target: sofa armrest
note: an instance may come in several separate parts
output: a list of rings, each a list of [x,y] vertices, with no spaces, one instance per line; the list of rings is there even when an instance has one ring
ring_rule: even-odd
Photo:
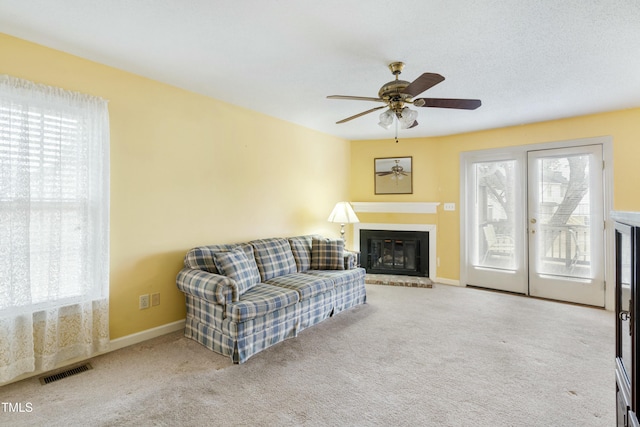
[[[183,268],[178,274],[176,280],[177,287],[183,292],[196,296],[211,302],[223,305],[232,302],[238,301],[239,296],[237,283],[232,279],[226,276],[211,273],[202,270],[187,268]]]
[[[344,266],[345,270],[348,270],[356,268],[360,266],[360,251],[349,251],[345,249],[343,252],[344,262]]]

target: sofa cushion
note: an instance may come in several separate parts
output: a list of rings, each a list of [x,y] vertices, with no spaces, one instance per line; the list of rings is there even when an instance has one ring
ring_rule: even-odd
[[[311,261],[312,238],[314,237],[321,238],[321,236],[315,235],[308,235],[304,236],[299,236],[288,238],[291,248],[297,267],[297,272],[304,272],[310,269]]]
[[[247,243],[243,243],[241,244],[224,244],[201,246],[192,249],[185,255],[184,262],[184,266],[188,268],[196,269],[211,272],[209,273],[219,274],[213,256],[214,253],[219,252],[226,252],[238,248],[243,249],[245,253],[250,260],[253,259],[253,247]]]
[[[296,272],[297,268],[289,242],[283,238],[272,238],[268,239],[255,240],[250,242],[254,249],[255,258],[263,283],[271,278]]]
[[[299,300],[299,296],[296,291],[262,283],[258,283],[251,289],[241,296],[239,301],[227,304],[225,308],[225,316],[236,322],[242,322],[263,316],[279,309],[296,304]]]
[[[336,289],[346,285],[351,287],[355,283],[364,282],[366,272],[364,268],[353,268],[355,269],[343,270],[342,271],[336,270],[310,270],[304,273],[306,275],[327,278],[332,280]]]
[[[296,290],[300,296],[300,300],[305,300],[313,297],[321,293],[325,292],[334,288],[334,282],[329,278],[299,273],[294,273],[292,274],[275,277],[265,282],[265,283],[289,289]]]
[[[311,259],[311,270],[344,270],[344,258],[343,254],[344,250],[344,241],[340,239],[317,238],[315,236],[312,240]]]
[[[233,250],[225,252],[217,252],[213,253],[214,262],[219,273],[232,279],[237,283],[238,290],[238,294],[241,295],[256,285],[260,281],[260,277],[258,269],[254,260],[249,260],[244,251],[240,247]]]

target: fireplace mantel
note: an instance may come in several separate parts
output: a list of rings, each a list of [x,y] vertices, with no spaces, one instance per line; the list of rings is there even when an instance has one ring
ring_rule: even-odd
[[[356,212],[369,213],[391,213],[422,214],[437,214],[437,207],[441,204],[438,202],[352,202],[351,204]]]

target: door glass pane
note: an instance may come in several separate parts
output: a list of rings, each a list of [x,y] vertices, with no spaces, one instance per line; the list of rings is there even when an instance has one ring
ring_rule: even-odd
[[[403,268],[411,270],[415,270],[417,268],[416,263],[415,255],[417,252],[416,250],[417,242],[418,241],[406,240],[404,242],[405,251],[404,252],[404,260],[405,264]]]
[[[403,240],[394,240],[392,250],[393,257],[392,255],[393,261],[393,268],[403,268],[404,263],[403,252]]]
[[[537,163],[539,181],[537,187],[537,224],[535,237],[538,249],[537,271],[542,274],[587,278],[591,278],[590,239],[591,210],[589,190],[589,154],[572,156],[540,158]]]
[[[394,260],[393,241],[388,239],[384,240],[383,249],[382,259],[383,265],[386,268],[392,269],[394,265]]]
[[[474,163],[475,189],[475,218],[473,230],[473,245],[472,262],[475,266],[508,269],[516,269],[515,252],[515,234],[516,164],[515,160],[498,161]]]
[[[370,253],[371,259],[370,264],[372,269],[377,269],[382,268],[383,246],[381,240],[373,240],[372,238],[371,245]]]

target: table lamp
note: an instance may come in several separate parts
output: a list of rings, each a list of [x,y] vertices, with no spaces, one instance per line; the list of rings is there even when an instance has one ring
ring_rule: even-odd
[[[345,242],[345,232],[344,225],[350,223],[358,223],[359,220],[354,211],[349,203],[343,201],[336,204],[328,219],[329,222],[337,223],[341,224],[341,237]]]

